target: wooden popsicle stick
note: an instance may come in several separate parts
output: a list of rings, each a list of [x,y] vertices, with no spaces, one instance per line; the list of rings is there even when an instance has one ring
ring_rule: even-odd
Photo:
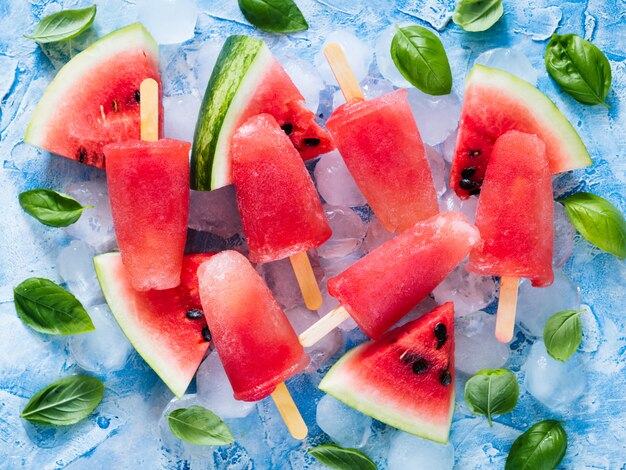
[[[307,252],[301,252],[289,257],[306,306],[309,310],[316,310],[320,308],[323,301],[322,296],[309,259]]]
[[[342,46],[337,43],[331,43],[324,47],[324,54],[344,96],[347,102],[353,99],[364,99],[364,96],[357,80],[347,60]]]
[[[280,383],[271,395],[271,396],[277,407],[290,433],[295,439],[302,440],[308,435],[308,429],[289,391],[284,383]]]
[[[299,339],[302,346],[307,347],[313,346],[315,344],[335,328],[350,317],[349,313],[347,311],[343,306],[339,306],[327,314],[306,330],[299,335]]]
[[[498,340],[503,343],[507,343],[512,340],[514,331],[518,290],[519,278],[515,277],[501,277],[500,282],[500,293],[497,313],[495,335]]]
[[[159,135],[159,89],[158,84],[153,78],[149,78],[142,81],[140,88],[140,109],[141,131],[141,140],[148,141],[158,141]]]

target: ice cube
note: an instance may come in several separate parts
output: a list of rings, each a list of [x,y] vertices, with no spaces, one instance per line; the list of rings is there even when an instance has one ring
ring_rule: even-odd
[[[457,128],[461,110],[461,103],[454,91],[447,95],[437,96],[429,95],[415,88],[411,88],[408,92],[408,99],[422,139],[425,143],[432,146],[437,145],[445,141]]]
[[[355,212],[348,207],[325,205],[324,210],[328,219],[329,224],[332,230],[331,238],[322,245],[317,248],[318,255],[323,258],[342,258],[359,249],[365,236],[367,230],[367,226]]]
[[[223,419],[232,418],[242,418],[250,414],[255,407],[254,403],[236,400],[233,395],[233,390],[218,355],[217,351],[212,351],[204,360],[200,366],[196,375],[197,395],[198,404],[204,406],[212,411]]]
[[[376,216],[373,216],[369,223],[363,246],[365,253],[369,253],[387,241],[395,237],[395,233],[388,232],[383,226],[380,221]]]
[[[186,94],[175,96],[166,96],[163,98],[164,118],[164,137],[175,139],[191,142],[193,139],[195,128],[201,103],[200,97],[194,94]]]
[[[556,267],[561,267],[570,256],[572,254],[574,246],[574,238],[576,231],[569,218],[563,205],[559,203],[555,202],[554,207],[554,241],[553,264]]]
[[[496,48],[484,52],[476,58],[475,63],[483,65],[492,68],[503,70],[527,81],[533,85],[537,84],[538,73],[534,68],[526,56],[519,50],[515,48]]]
[[[496,299],[496,284],[494,280],[491,276],[481,276],[467,271],[466,267],[466,263],[462,263],[453,270],[433,291],[433,295],[436,301],[441,304],[448,301],[453,301],[455,305],[455,315],[464,315],[486,307]]]
[[[498,341],[495,336],[495,328],[496,316],[487,314],[481,310],[455,317],[455,368],[467,374],[472,375],[482,369],[496,369],[502,367],[508,359],[510,353],[509,346]]]
[[[390,51],[393,38],[397,31],[396,25],[391,25],[382,32],[376,40],[375,51],[376,62],[381,75],[388,80],[395,86],[408,88],[412,86],[402,75],[398,70],[392,58]]]
[[[436,308],[439,304],[430,296],[429,296],[424,299],[416,306],[412,309],[394,325],[394,328],[401,326],[409,322],[417,319]]]
[[[462,201],[451,188],[439,199],[439,206],[441,211],[454,211],[461,212],[466,215],[470,223],[474,223],[478,204],[478,197],[472,196]]]
[[[540,339],[532,346],[524,367],[526,372],[525,385],[529,393],[550,410],[564,412],[569,409],[571,404],[577,400],[584,392],[587,384],[587,380],[583,364],[577,352],[565,362],[561,362],[554,359],[547,353],[545,345]]]
[[[567,276],[561,269],[554,269],[554,281],[552,285],[544,288],[534,288],[529,281],[525,280],[520,284],[517,305],[517,320],[527,332],[541,338],[546,321],[554,314],[564,310],[579,310],[581,302],[580,290]]]
[[[211,39],[204,42],[201,48],[197,52],[191,66],[195,73],[197,88],[200,94],[204,94],[206,88],[214,68],[223,45],[223,41],[221,40]]]
[[[243,230],[240,216],[238,211],[234,185],[229,185],[212,191],[191,191],[190,198],[189,220],[188,225],[193,230],[209,232],[223,238],[228,238],[238,234],[243,234]]]
[[[376,98],[384,94],[392,92],[394,89],[393,85],[388,80],[371,77],[367,77],[362,81],[360,85],[364,96],[367,100]],[[336,108],[345,103],[345,98],[341,90],[337,90],[333,95],[333,107]]]
[[[444,142],[440,143],[441,153],[445,161],[449,163],[452,163],[454,156],[458,134],[458,130],[449,135]]]
[[[340,206],[354,207],[364,205],[366,201],[356,184],[338,151],[336,150],[321,156],[315,167],[314,175],[318,191],[324,200],[329,204]]]
[[[68,341],[69,350],[79,366],[88,371],[103,374],[123,368],[132,350],[132,346],[118,325],[107,304],[101,304],[86,309],[95,327],[94,331],[87,333],[71,336]]]
[[[275,298],[284,309],[288,309],[303,304],[302,294],[290,261],[289,259],[283,259],[272,262],[257,264],[256,269],[272,292]]]
[[[387,460],[388,470],[449,470],[453,468],[454,464],[454,448],[451,443],[443,444],[424,439],[413,435],[399,431],[392,437]]]
[[[430,167],[437,196],[440,197],[447,191],[447,180],[449,176],[447,171],[445,162],[443,158],[436,149],[428,145],[425,145],[426,154]]]
[[[320,258],[320,264],[324,271],[324,282],[331,278],[337,275],[345,270],[357,261],[361,257],[354,254],[343,258],[334,258],[328,259]]]
[[[307,107],[316,114],[320,101],[320,93],[325,87],[324,81],[316,68],[311,64],[303,59],[289,56],[282,60],[281,64],[303,96]]]
[[[77,297],[85,307],[104,299],[96,274],[93,262],[94,250],[90,246],[83,242],[78,240],[72,240],[69,245],[61,250],[57,258],[57,268],[60,276],[64,280],[69,291]]]
[[[197,19],[199,12],[196,0],[136,0],[138,19],[151,33],[155,39],[160,44],[174,44],[181,43],[189,39],[193,38]]]
[[[105,178],[103,177],[81,182],[68,183],[64,188],[64,192],[75,198],[84,206],[88,205],[95,206],[85,210],[77,222],[65,228],[66,233],[72,237],[83,241],[94,248],[97,253],[99,253],[113,249],[116,245],[115,234],[108,195],[108,191]]]
[[[368,416],[347,406],[329,395],[326,395],[322,397],[317,406],[316,416],[317,424],[334,442],[343,447],[354,448],[360,448],[364,446],[369,438],[371,433],[371,429],[372,419]]]
[[[356,78],[360,82],[368,75],[370,64],[372,60],[372,49],[369,45],[347,30],[335,30],[326,36],[326,39],[320,51],[316,54],[314,59],[316,67],[324,80],[327,84],[335,86],[337,82],[328,64],[323,52],[323,48],[328,44],[333,43],[339,43],[346,52],[347,59]]]

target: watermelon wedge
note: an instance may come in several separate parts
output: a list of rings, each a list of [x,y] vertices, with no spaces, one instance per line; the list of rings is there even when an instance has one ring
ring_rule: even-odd
[[[140,138],[139,87],[143,79],[152,78],[159,82],[159,47],[148,31],[138,22],[107,35],[77,55],[61,69],[44,93],[35,110],[24,137],[25,142],[56,154],[101,168],[105,168],[105,160],[102,148],[109,143]]]
[[[201,190],[215,189],[232,183],[230,150],[231,140],[236,129],[249,118],[255,115],[265,113],[272,115],[290,138],[304,160],[309,159],[332,150],[334,146],[328,133],[315,122],[315,115],[303,105],[304,98],[264,42],[247,36],[230,36],[223,46],[208,84],[200,111],[193,142],[191,166],[192,189]]]
[[[94,261],[97,275],[106,300],[120,327],[138,352],[168,386],[177,397],[182,397],[201,362],[209,346],[210,334],[202,310],[199,294],[197,271],[200,264],[210,258],[212,254],[201,254],[185,255],[180,286],[166,290],[137,291],[133,289],[119,254],[115,252],[95,256]]]
[[[379,339],[367,342],[347,352],[330,370],[320,383],[319,388],[351,407],[380,421],[409,433],[438,442],[447,443],[454,409],[454,308],[452,303],[448,302],[419,318],[387,333]]]
[[[582,141],[574,128],[549,98],[529,83],[509,73],[479,65],[475,65],[466,79],[465,92],[454,159],[452,164],[450,185],[461,198],[466,198],[473,194],[479,193],[493,146],[498,137],[510,130],[517,130],[525,133],[534,134],[544,142],[552,174],[585,167],[591,165],[592,161]]]

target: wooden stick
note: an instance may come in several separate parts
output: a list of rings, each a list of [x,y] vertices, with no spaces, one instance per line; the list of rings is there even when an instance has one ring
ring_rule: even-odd
[[[327,314],[309,328],[299,335],[299,339],[302,346],[307,347],[313,346],[315,344],[335,328],[350,317],[349,313],[347,311],[343,306],[339,306]]]
[[[295,439],[302,440],[308,435],[308,429],[289,391],[284,383],[280,383],[271,395],[290,433]]]
[[[316,310],[320,308],[323,301],[321,293],[311,265],[306,251],[291,256],[290,260],[304,300],[308,309],[312,310]]]
[[[504,344],[512,341],[515,323],[516,309],[518,290],[519,278],[515,277],[501,277],[500,282],[500,293],[497,313],[495,334],[497,339]]]
[[[159,89],[158,84],[153,78],[149,78],[142,81],[140,88],[140,108],[141,130],[141,140],[148,141],[158,141],[159,135]]]
[[[342,46],[337,43],[329,43],[324,49],[325,56],[336,79],[347,102],[354,99],[359,99],[363,100],[364,96],[357,80],[347,60]]]

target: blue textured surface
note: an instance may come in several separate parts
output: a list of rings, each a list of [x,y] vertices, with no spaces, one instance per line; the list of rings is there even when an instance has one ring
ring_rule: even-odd
[[[19,412],[31,395],[51,381],[79,370],[62,341],[31,333],[18,322],[12,302],[12,288],[23,279],[34,275],[60,281],[55,268],[56,253],[69,242],[63,231],[45,228],[23,214],[16,199],[20,191],[37,187],[62,188],[65,183],[93,177],[100,172],[27,146],[21,141],[33,108],[67,51],[63,48],[50,48],[47,55],[33,42],[22,37],[44,14],[87,3],[70,0],[10,0],[0,2],[0,204],[3,214],[0,224],[0,328],[2,341],[0,363],[0,468],[159,468],[190,468],[174,454],[161,449],[156,424],[161,411],[172,395],[137,355],[131,356],[125,370],[105,376],[107,390],[104,401],[92,417],[69,429],[38,428],[19,419]],[[163,68],[198,49],[200,43],[238,32],[263,37],[275,51],[311,60],[322,44],[325,33],[334,29],[350,29],[373,46],[378,33],[395,22],[411,22],[438,27],[451,62],[457,92],[462,93],[463,78],[479,53],[497,47],[520,47],[539,73],[539,88],[552,98],[579,131],[595,162],[593,167],[558,177],[555,186],[558,195],[586,189],[611,200],[622,212],[626,212],[626,3],[622,0],[553,0],[505,1],[505,16],[492,30],[479,34],[467,34],[451,23],[445,26],[455,3],[451,0],[377,0],[363,1],[299,0],[312,29],[286,37],[261,34],[246,24],[233,1],[202,0],[195,38],[181,45],[163,48]],[[513,439],[535,421],[548,418],[563,419],[569,438],[569,449],[561,467],[580,469],[623,469],[626,465],[626,311],[626,265],[614,257],[596,250],[577,236],[575,252],[564,269],[582,289],[584,302],[592,307],[595,319],[589,323],[581,354],[590,386],[581,400],[564,413],[551,413],[524,391],[514,413],[497,418],[492,429],[483,418],[472,416],[458,397],[452,436],[458,469],[501,468]],[[323,373],[298,376],[289,382],[312,433],[303,444],[289,438],[269,400],[259,403],[258,411],[239,425],[236,434],[246,449],[235,446],[191,463],[191,468],[301,468],[312,464],[304,449],[329,440],[315,424],[315,401],[322,395],[315,387]],[[592,41],[608,55],[613,73],[613,87],[608,99],[611,108],[582,106],[559,91],[546,74],[542,61],[546,40],[558,25],[558,33],[576,33]],[[100,0],[94,29],[74,42],[77,48],[136,19],[135,4],[125,0]],[[384,468],[390,429],[378,424],[366,450]],[[508,365],[524,381],[520,368],[531,342],[519,332]],[[180,92],[188,86],[183,75],[166,82],[166,91]],[[465,380],[460,377],[459,392]]]

